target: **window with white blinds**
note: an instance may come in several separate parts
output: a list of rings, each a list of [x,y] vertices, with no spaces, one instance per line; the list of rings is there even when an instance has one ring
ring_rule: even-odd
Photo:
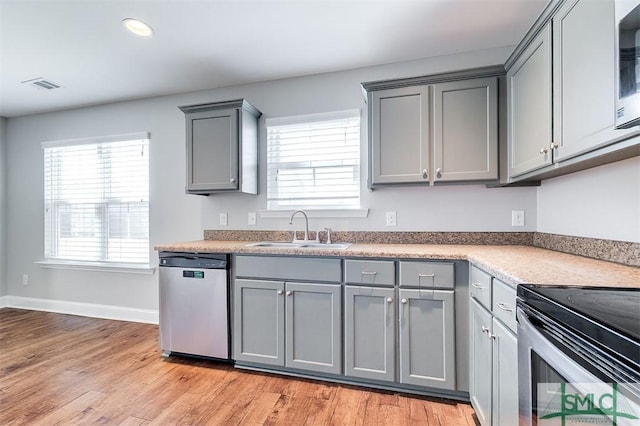
[[[123,135],[79,140],[46,142],[41,144],[44,150],[45,240],[44,256],[48,260],[129,264],[149,264],[149,139],[147,133]]]
[[[360,207],[360,110],[281,118],[267,119],[267,209],[272,210],[289,210],[297,208],[318,209],[352,209]]]

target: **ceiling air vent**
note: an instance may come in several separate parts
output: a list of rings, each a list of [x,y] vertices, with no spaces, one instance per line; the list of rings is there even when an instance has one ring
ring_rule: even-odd
[[[37,89],[52,90],[57,89],[62,87],[62,86],[50,80],[45,79],[41,77],[39,78],[24,81],[20,82],[23,84],[27,84]]]

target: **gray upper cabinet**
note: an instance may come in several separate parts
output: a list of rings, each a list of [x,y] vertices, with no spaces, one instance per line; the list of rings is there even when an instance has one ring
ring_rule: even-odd
[[[552,140],[552,117],[551,24],[547,24],[507,72],[508,112],[508,137],[509,143],[508,162],[509,176],[513,177],[551,164],[552,158],[549,148]]]
[[[615,129],[615,35],[614,0],[551,0],[532,29],[507,61],[508,123],[508,182],[549,178],[640,155],[640,127],[625,129]]]
[[[186,123],[187,177],[186,192],[205,195],[218,192],[238,191],[253,194],[257,194],[257,161],[258,119],[262,113],[243,99],[232,101],[193,105],[179,107],[185,113]]]
[[[373,188],[396,184],[436,184],[441,182],[494,181],[498,179],[498,100],[497,79],[504,76],[504,67],[488,67],[450,73],[405,79],[363,83],[363,87],[367,92],[369,115],[369,186]]]
[[[395,329],[396,321],[395,308],[396,306],[394,288],[386,288],[346,285],[345,290],[345,376],[378,380],[395,381]]]
[[[415,183],[429,182],[429,139],[430,135],[429,116],[429,86],[417,86],[377,91],[370,94],[369,105],[370,114],[369,123],[370,147],[370,187],[382,184]]]
[[[401,383],[447,389],[455,389],[456,384],[455,375],[455,335],[454,306],[454,292],[446,290],[432,290],[404,289],[400,288],[399,293],[399,327],[400,379]]]
[[[498,95],[496,78],[485,78],[438,84],[434,86],[434,119],[433,123],[434,137],[434,158],[433,177],[434,181],[459,181],[494,180],[498,178]]]
[[[553,49],[554,133],[553,137],[554,161],[562,161],[613,141],[622,131],[615,131],[615,84],[614,47],[615,42],[614,1],[590,0],[567,0],[553,18]]]

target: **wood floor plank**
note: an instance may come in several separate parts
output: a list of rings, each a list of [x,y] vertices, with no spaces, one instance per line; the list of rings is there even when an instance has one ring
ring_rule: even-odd
[[[437,399],[432,399],[391,392],[380,392],[358,387],[237,369],[230,364],[192,358],[172,357],[164,359],[158,347],[158,327],[154,325],[105,320],[44,312],[4,308],[0,312],[0,425],[102,424],[107,425],[260,425],[459,425],[472,426],[477,424],[473,409],[467,404]]]

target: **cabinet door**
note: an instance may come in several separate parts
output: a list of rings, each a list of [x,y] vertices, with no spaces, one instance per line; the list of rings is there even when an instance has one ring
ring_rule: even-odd
[[[284,327],[285,323],[284,312],[284,282],[236,279],[234,283],[234,358],[239,361],[246,361],[281,366],[285,365],[284,348]]]
[[[492,340],[490,339],[492,323],[491,314],[481,306],[480,306],[476,300],[471,299],[470,320],[470,352],[471,356],[470,371],[470,401],[475,411],[480,424],[484,426],[490,424],[492,417],[491,411],[492,407]],[[515,373],[518,369],[514,369],[509,373],[517,377]],[[517,421],[512,424],[519,424]]]
[[[434,134],[434,181],[455,181],[492,180],[498,178],[497,165],[498,156],[497,149],[498,145],[497,132],[498,119],[497,94],[497,78],[483,78],[439,84],[434,85],[434,120],[433,124]]]
[[[404,88],[384,90],[371,92],[369,99],[370,161],[370,183],[373,187],[378,184],[428,182],[429,152],[429,86],[416,86]]]
[[[514,177],[550,164],[552,160],[552,154],[549,149],[552,137],[552,103],[551,24],[548,23],[507,72],[508,110],[508,125],[509,177]]]
[[[400,302],[399,306],[400,332],[400,383],[448,389],[455,389],[455,352],[454,295],[454,291],[399,289]]]
[[[345,375],[355,377],[380,380],[395,381],[395,305],[394,288],[386,288],[358,286],[345,286]]]
[[[187,164],[187,190],[197,191],[216,190],[233,190],[238,189],[238,113],[238,109],[232,108],[186,114]]]
[[[614,45],[615,32],[614,17],[614,0],[570,0],[564,4],[553,19],[553,53],[554,75],[553,81],[554,101],[554,133],[553,140],[558,146],[554,154],[554,161],[566,159],[614,140],[615,110],[614,84],[615,80]]]
[[[311,284],[286,282],[286,367],[326,373],[342,374],[342,341],[341,326],[342,322],[341,305],[341,286],[330,284]]]
[[[499,321],[493,318],[493,405],[492,409],[494,425],[517,425],[519,420],[518,403],[518,376],[514,373],[518,371],[518,367],[517,340],[515,335],[510,331]]]

